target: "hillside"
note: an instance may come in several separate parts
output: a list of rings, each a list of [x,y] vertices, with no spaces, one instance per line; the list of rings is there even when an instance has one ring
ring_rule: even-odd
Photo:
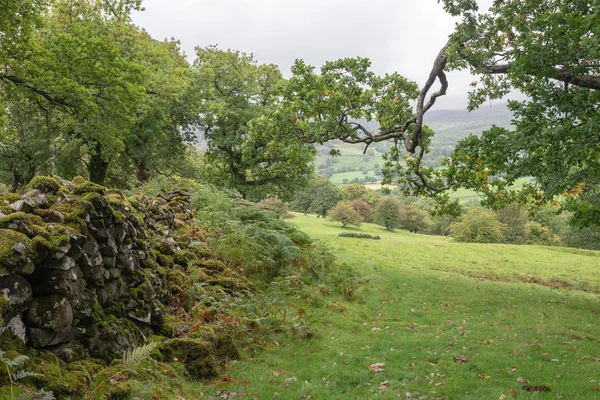
[[[324,288],[312,298],[299,298],[288,306],[288,314],[303,314],[311,324],[312,339],[308,340],[280,335],[269,343],[268,350],[233,365],[225,382],[208,389],[208,393],[244,393],[248,398],[383,399],[401,398],[426,399],[480,399],[549,398],[588,399],[598,394],[600,369],[599,336],[597,332],[600,252],[538,246],[492,245],[455,243],[449,238],[411,234],[405,231],[388,232],[373,224],[365,224],[359,229],[343,229],[340,224],[298,214],[291,222],[336,250],[341,269],[354,270],[363,276],[362,290],[356,291],[349,285],[348,300],[332,295]],[[381,236],[380,241],[337,237],[340,232],[358,232]]]
[[[504,126],[509,126],[512,116],[505,104],[498,104],[491,106],[484,106],[471,112],[464,110],[432,110],[426,114],[425,123],[433,129],[436,134],[432,141],[430,152],[425,159],[426,166],[438,166],[443,158],[449,156],[458,142],[465,137],[471,134],[478,135],[493,125]],[[367,154],[363,154],[364,147],[334,141],[317,147],[318,155],[315,164],[319,173],[337,184],[349,183],[354,179],[362,179],[369,177],[374,181],[379,174],[378,168],[384,165],[380,156],[389,149],[389,144],[381,143],[371,146]],[[341,150],[341,157],[331,157],[328,152],[333,148]],[[374,129],[377,126],[371,123],[370,127]]]

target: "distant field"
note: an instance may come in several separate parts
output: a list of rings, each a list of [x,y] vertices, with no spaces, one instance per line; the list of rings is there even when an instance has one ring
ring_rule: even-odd
[[[302,316],[311,323],[311,338],[300,339],[293,335],[279,334],[259,352],[248,354],[244,360],[234,363],[221,381],[206,391],[215,394],[243,393],[249,399],[494,399],[595,399],[600,392],[600,252],[538,246],[491,245],[454,243],[450,238],[411,234],[405,231],[389,232],[369,223],[355,229],[343,229],[339,223],[297,214],[292,223],[332,248],[338,256],[340,270],[354,269],[366,279],[351,301],[329,294],[328,288],[322,288],[309,297],[300,296],[287,301],[289,314]],[[381,240],[338,238],[340,232],[358,232],[381,236]]]
[[[466,189],[460,189],[450,194],[451,198],[459,199],[462,202],[467,202],[473,200],[479,200],[480,198],[475,191],[470,190]],[[511,188],[513,189],[517,189],[521,188],[524,184],[531,182],[531,178],[519,178]]]

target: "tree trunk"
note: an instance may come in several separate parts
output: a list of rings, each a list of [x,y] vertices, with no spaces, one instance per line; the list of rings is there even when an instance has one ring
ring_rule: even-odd
[[[12,173],[13,177],[12,181],[11,190],[12,193],[16,193],[16,192],[21,185],[23,181],[23,179],[21,175],[16,168],[12,168]]]
[[[100,144],[97,143],[95,146],[94,152],[91,157],[88,169],[90,177],[90,181],[97,184],[104,185],[108,168],[109,162],[103,159],[101,151],[102,150]]]
[[[149,166],[147,160],[143,160],[140,162],[135,164],[136,172],[136,176],[138,181],[144,183],[149,181],[152,176],[152,172],[150,171]]]

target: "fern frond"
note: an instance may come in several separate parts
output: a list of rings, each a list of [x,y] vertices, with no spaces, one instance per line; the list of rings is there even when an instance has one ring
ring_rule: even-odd
[[[24,366],[29,359],[30,358],[24,355],[20,355],[12,359],[5,360],[5,362],[9,367],[14,368],[20,368]]]
[[[43,374],[26,371],[21,370],[14,374],[13,379],[14,381],[22,379],[27,377],[38,376],[44,376],[42,375]]]
[[[126,368],[132,368],[138,365],[144,361],[148,359],[151,353],[156,347],[156,343],[152,342],[142,346],[137,347],[132,350],[124,352],[123,357],[123,366]]]

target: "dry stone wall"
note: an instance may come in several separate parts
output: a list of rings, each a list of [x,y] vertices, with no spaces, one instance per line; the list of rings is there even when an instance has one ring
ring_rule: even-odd
[[[207,255],[205,250],[189,250],[189,235],[178,233],[193,218],[189,194],[181,191],[169,192],[166,196],[150,197],[139,195],[127,198],[118,190],[109,190],[79,178],[72,182],[39,176],[20,194],[11,194],[0,198],[0,348],[21,345],[51,351],[66,361],[92,357],[107,360],[121,356],[124,351],[145,342],[145,337],[163,330],[165,316],[174,302],[181,301],[182,289],[169,283],[182,280],[190,263],[201,263]]]

